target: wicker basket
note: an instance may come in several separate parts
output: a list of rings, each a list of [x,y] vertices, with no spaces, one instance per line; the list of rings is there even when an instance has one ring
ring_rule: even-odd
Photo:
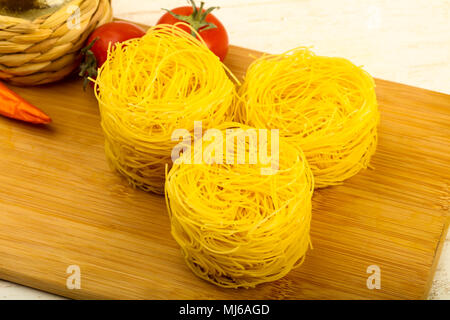
[[[79,51],[83,47],[88,36],[98,26],[112,20],[112,12],[110,0],[72,0],[55,12],[38,18],[32,21],[18,18],[0,15],[0,79],[16,85],[29,86],[55,82],[70,74],[77,67],[79,60]],[[70,20],[73,13],[68,9],[70,5],[80,7],[80,28],[70,28]]]

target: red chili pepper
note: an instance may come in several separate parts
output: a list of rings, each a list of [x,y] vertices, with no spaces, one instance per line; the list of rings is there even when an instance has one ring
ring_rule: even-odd
[[[51,122],[51,118],[39,109],[26,101],[24,99],[0,82],[0,114],[7,117],[28,122],[36,124],[47,124]]]

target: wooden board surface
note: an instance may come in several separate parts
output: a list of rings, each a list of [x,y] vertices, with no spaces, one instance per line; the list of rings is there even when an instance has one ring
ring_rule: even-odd
[[[73,298],[124,299],[419,299],[427,296],[449,221],[450,149],[450,96],[377,79],[377,93],[381,111],[379,146],[373,161],[374,170],[366,170],[342,185],[317,191],[313,199],[312,241],[315,249],[308,252],[306,262],[283,279],[248,290],[222,289],[196,278],[184,263],[177,245],[170,235],[170,225],[163,198],[130,188],[124,180],[109,169],[104,155],[102,134],[96,101],[91,91],[83,92],[80,80],[68,80],[62,83],[36,88],[12,88],[53,116],[54,123],[47,127],[38,127],[3,118],[0,124],[0,278]],[[238,76],[242,76],[256,52],[233,47],[226,63]],[[81,290],[70,290],[66,288],[67,269],[71,264],[81,267]],[[377,264],[381,270],[381,290],[368,290],[366,268]]]

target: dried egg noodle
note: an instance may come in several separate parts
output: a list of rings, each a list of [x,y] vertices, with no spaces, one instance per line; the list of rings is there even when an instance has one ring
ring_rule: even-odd
[[[379,121],[379,115],[373,79],[369,74],[346,59],[317,56],[306,48],[298,48],[279,55],[266,55],[255,61],[250,67],[240,91],[242,100],[237,113],[237,120],[259,128],[263,127],[280,129],[280,135],[285,137],[289,142],[303,150],[314,174],[316,188],[339,184],[368,166],[371,157],[375,152],[377,141],[377,125]]]
[[[174,129],[186,129],[192,132],[195,121],[203,121],[204,127],[211,127],[231,117],[230,108],[236,96],[235,86],[228,76],[229,71],[201,40],[198,40],[175,26],[159,25],[150,29],[143,38],[130,40],[117,45],[109,53],[107,61],[100,70],[96,82],[96,93],[99,104],[105,138],[106,155],[113,168],[125,176],[131,184],[144,190],[162,194],[164,190],[165,164],[171,164],[171,150],[178,143],[170,140]]]
[[[192,271],[201,278],[220,286],[229,288],[252,287],[261,283],[277,280],[302,263],[310,243],[311,200],[314,187],[312,172],[302,152],[280,139],[279,148],[279,169],[274,175],[261,175],[261,168],[267,167],[259,159],[256,164],[227,164],[224,158],[223,164],[186,164],[175,162],[166,179],[166,198],[173,236],[181,247],[185,260]],[[224,133],[227,128],[249,128],[241,124],[224,124],[219,127]],[[202,150],[196,150],[193,154],[204,151],[209,145],[203,141]],[[271,142],[268,141],[268,155],[271,155]],[[249,151],[249,142],[245,141],[246,151]],[[187,158],[185,153],[180,159]],[[222,157],[226,157],[226,149]]]

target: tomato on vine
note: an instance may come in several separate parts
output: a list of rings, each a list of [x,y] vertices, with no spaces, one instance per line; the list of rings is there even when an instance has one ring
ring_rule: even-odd
[[[219,8],[217,7],[212,7],[204,10],[204,2],[201,2],[200,7],[197,7],[194,0],[189,0],[192,5],[180,7],[171,10],[163,9],[167,11],[159,20],[156,24],[175,24],[180,22],[184,22],[190,25],[201,37],[211,51],[223,61],[228,53],[229,43],[228,35],[226,30],[222,23],[211,13],[214,10]],[[179,27],[185,31],[194,35],[195,35],[188,27],[181,25]]]
[[[106,62],[108,55],[108,50],[110,43],[113,47],[114,44],[135,38],[139,38],[145,35],[145,30],[135,24],[121,21],[115,21],[103,25],[96,29],[89,37],[87,41],[87,46],[82,51],[82,55],[84,56],[84,60],[81,65],[79,75],[85,79],[85,86],[87,85],[89,77],[94,79],[97,77],[98,69]]]

